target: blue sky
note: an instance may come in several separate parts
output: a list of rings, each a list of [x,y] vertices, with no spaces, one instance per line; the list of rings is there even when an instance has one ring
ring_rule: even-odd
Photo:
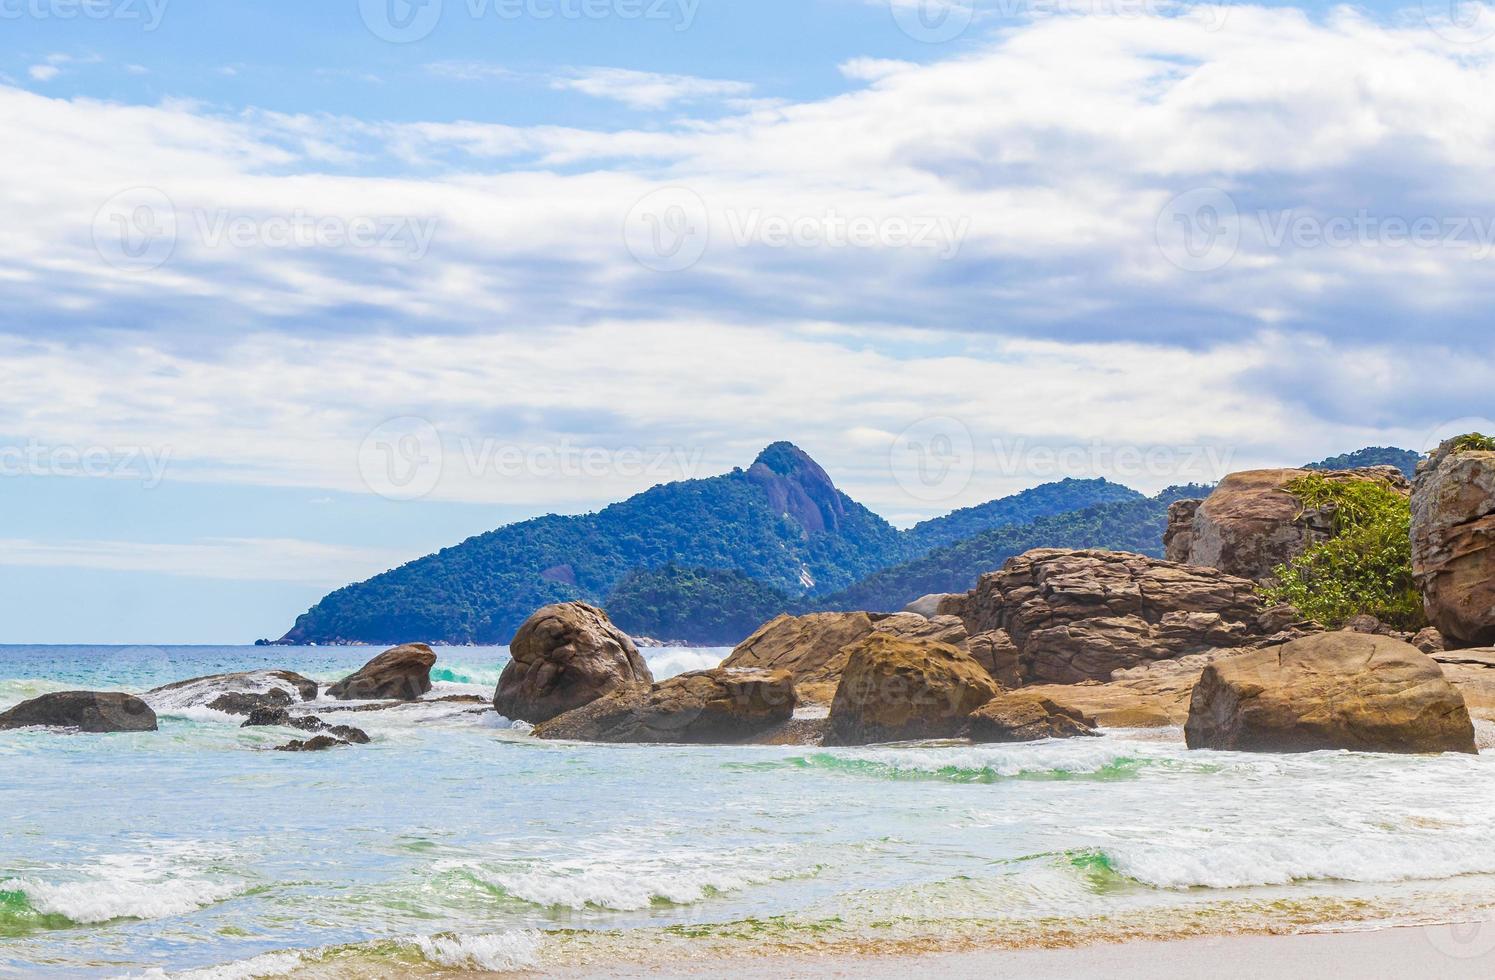
[[[1375,443],[1424,448],[1440,435],[1489,424],[1491,252],[1495,252],[1494,10],[1448,4],[1269,7],[1130,0],[482,0],[267,2],[108,0],[4,0],[0,92],[7,183],[0,191],[0,503],[0,642],[237,642],[278,635],[325,591],[514,519],[590,509],[665,480],[724,472],[782,437],[810,450],[848,492],[901,525],[1063,476],[1103,475],[1148,490],[1256,465],[1294,464]]]

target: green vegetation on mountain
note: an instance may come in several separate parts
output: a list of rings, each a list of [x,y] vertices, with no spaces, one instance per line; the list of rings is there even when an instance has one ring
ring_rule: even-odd
[[[797,609],[799,601],[736,570],[710,569],[683,569],[673,564],[659,569],[630,571],[607,599],[608,614],[618,626],[630,634],[722,646],[735,645],[767,621],[784,612]]]
[[[1132,489],[1103,479],[1082,480],[1072,478],[1046,484],[976,506],[957,510],[947,515],[922,522],[904,533],[911,558],[995,528],[1029,523],[1041,517],[1074,511],[1097,505],[1143,499],[1143,495]]]
[[[1495,437],[1488,436],[1481,433],[1471,433],[1454,439],[1453,452],[1481,451],[1486,452],[1495,452]]]
[[[1176,488],[1158,497],[1096,506],[1068,513],[1043,517],[1028,524],[992,529],[908,562],[879,571],[852,587],[816,602],[818,608],[894,612],[924,594],[968,591],[983,573],[999,569],[1007,559],[1036,548],[1099,548],[1162,557],[1168,506],[1175,499],[1187,499],[1207,490],[1201,487]]]
[[[1375,481],[1336,482],[1316,474],[1290,483],[1287,488],[1307,509],[1333,508],[1333,526],[1331,539],[1310,547],[1302,556],[1275,570],[1276,582],[1263,588],[1266,601],[1291,603],[1308,616],[1331,628],[1339,628],[1356,615],[1369,614],[1399,629],[1415,631],[1427,625],[1421,597],[1413,579],[1410,527],[1411,511],[1409,498]]]
[[[1397,466],[1408,478],[1414,477],[1417,465],[1423,457],[1418,452],[1390,447],[1372,447],[1326,459],[1317,463],[1308,464],[1305,468],[1320,470],[1340,470],[1383,465]]]

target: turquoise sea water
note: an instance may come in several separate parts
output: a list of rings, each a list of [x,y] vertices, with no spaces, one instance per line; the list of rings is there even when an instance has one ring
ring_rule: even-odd
[[[386,976],[789,951],[953,948],[1481,918],[1495,901],[1495,765],[1488,756],[1394,757],[1331,753],[1286,757],[1186,752],[1177,733],[1111,732],[1104,738],[1017,746],[913,745],[858,749],[617,747],[540,743],[481,705],[440,703],[353,715],[373,744],[316,755],[269,751],[298,732],[237,727],[238,720],[199,709],[162,714],[159,733],[96,736],[34,731],[0,733],[0,975],[257,977],[289,974]],[[230,670],[283,666],[331,682],[376,653],[366,648],[0,648],[0,709],[47,691],[78,688],[141,691],[170,681]],[[433,695],[491,693],[507,654],[502,648],[440,649]],[[647,651],[658,677],[717,663],[726,651]]]

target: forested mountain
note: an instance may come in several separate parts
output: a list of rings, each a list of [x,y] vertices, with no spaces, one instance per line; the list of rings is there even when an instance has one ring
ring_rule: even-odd
[[[844,590],[877,571],[922,556],[939,545],[994,528],[1112,500],[1141,499],[1135,491],[1104,480],[1064,480],[929,521],[903,533],[835,488],[825,471],[792,443],[777,443],[765,449],[750,468],[711,478],[662,485],[591,515],[544,517],[500,528],[363,582],[333,592],[300,618],[282,641],[394,643],[417,639],[449,643],[505,643],[533,610],[552,602],[580,599],[622,609],[639,632],[701,642],[778,601],[797,607],[811,599]],[[718,625],[691,625],[690,611]]]
[[[1308,464],[1306,468],[1324,470],[1349,469],[1381,465],[1390,465],[1398,467],[1409,478],[1414,477],[1417,465],[1423,457],[1418,452],[1390,447],[1373,447],[1360,450],[1356,452],[1337,456],[1315,463]]]

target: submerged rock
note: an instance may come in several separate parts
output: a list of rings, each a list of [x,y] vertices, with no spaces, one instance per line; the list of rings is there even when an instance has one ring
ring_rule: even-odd
[[[631,638],[616,627],[603,610],[578,601],[542,607],[523,624],[509,646],[512,658],[500,677],[494,699],[495,710],[509,718],[539,724],[618,691],[631,689],[646,690],[653,682],[652,674]]]
[[[438,657],[428,645],[417,643],[390,648],[371,660],[356,672],[333,685],[326,693],[330,697],[339,700],[393,700],[414,701],[431,690],[430,672]]]
[[[34,727],[66,728],[88,733],[105,733],[155,731],[158,727],[156,715],[146,702],[129,694],[74,691],[52,693],[24,702],[0,714],[0,730]]]
[[[1460,449],[1458,439],[1443,443],[1419,469],[1412,500],[1413,567],[1428,618],[1451,647],[1477,647],[1495,643],[1495,452]]]
[[[825,745],[854,745],[917,739],[953,737],[961,733],[971,713],[997,695],[999,686],[970,654],[951,645],[925,640],[907,640],[884,634],[873,634],[850,648],[846,668],[832,704]]]
[[[1330,749],[1406,753],[1475,751],[1474,730],[1463,696],[1431,658],[1410,645],[1389,637],[1338,631],[1309,637],[1207,665],[1192,695],[1185,737],[1190,748],[1267,752],[1298,752]]]
[[[336,748],[349,746],[350,742],[328,735],[320,735],[308,740],[294,740],[284,745],[275,747],[275,751],[294,752],[309,752],[324,751]]]
[[[286,670],[260,670],[199,677],[162,686],[140,696],[158,712],[203,707],[232,714],[246,715],[257,708],[289,705],[297,702],[314,700],[319,692],[317,683],[297,673]]]
[[[1002,743],[1036,741],[1044,739],[1095,736],[1093,722],[1076,709],[1058,704],[1040,695],[1027,691],[1003,693],[971,714],[969,721],[969,733],[972,740],[979,743]]]
[[[1403,472],[1390,465],[1351,470],[1323,471],[1304,469],[1274,469],[1237,472],[1226,477],[1208,498],[1194,507],[1183,501],[1170,507],[1166,552],[1169,559],[1192,565],[1214,568],[1231,575],[1254,580],[1270,579],[1275,568],[1302,554],[1309,546],[1328,539],[1332,530],[1332,513],[1326,509],[1308,509],[1286,488],[1295,480],[1315,474],[1337,481],[1377,481],[1409,494],[1411,487]]]
[[[533,733],[539,738],[618,743],[668,743],[729,744],[749,740],[791,720],[797,703],[792,675],[785,671],[768,671],[745,668],[719,668],[680,675],[646,689],[632,688],[619,691],[540,724]]]

